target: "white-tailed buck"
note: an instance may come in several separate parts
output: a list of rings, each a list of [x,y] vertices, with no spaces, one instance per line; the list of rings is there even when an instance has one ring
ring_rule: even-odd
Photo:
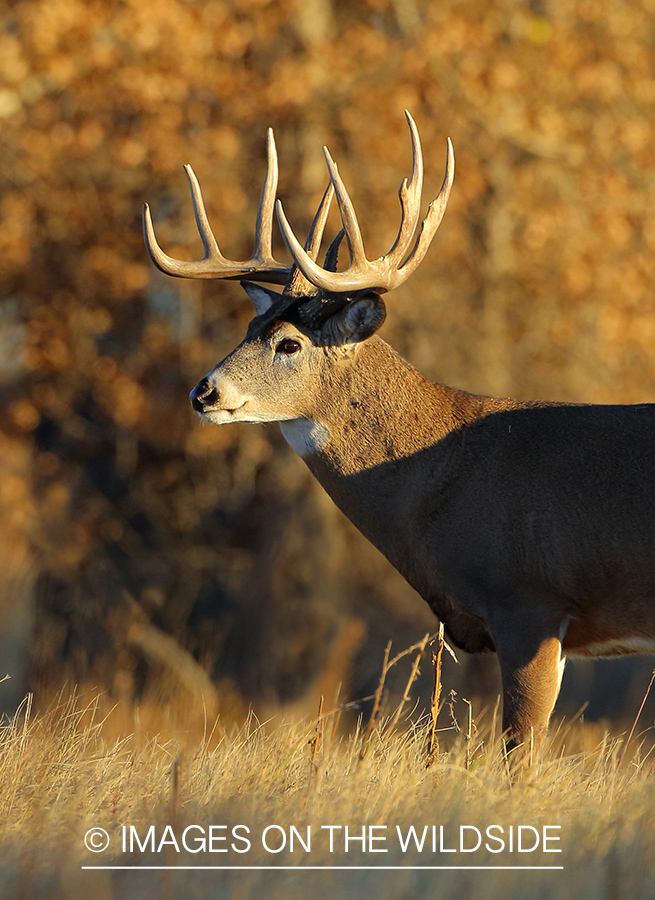
[[[511,746],[541,743],[560,686],[565,654],[597,657],[655,650],[655,405],[607,406],[526,402],[475,395],[427,380],[376,334],[386,316],[381,294],[401,284],[420,264],[442,219],[453,180],[455,158],[449,141],[444,183],[419,227],[423,169],[417,126],[407,113],[413,152],[412,176],[399,187],[402,213],[398,236],[386,256],[368,261],[352,201],[326,149],[329,183],[303,248],[294,235],[278,200],[277,220],[294,263],[285,266],[272,258],[271,237],[277,182],[277,157],[271,130],[268,135],[268,166],[257,218],[255,248],[250,260],[238,263],[224,258],[210,229],[198,184],[190,167],[186,168],[205,254],[201,261],[185,262],[169,258],[156,243],[149,209],[145,208],[145,241],[153,261],[163,272],[180,277],[239,279],[257,309],[243,342],[190,392],[193,408],[209,423],[279,421],[285,437],[344,513],[420,593],[443,623],[450,641],[469,652],[496,651],[501,664],[505,724]],[[316,262],[330,203],[336,192],[343,228],[329,247],[323,267]],[[345,271],[337,271],[337,251],[344,236],[351,260]],[[251,282],[285,285],[282,294]]]

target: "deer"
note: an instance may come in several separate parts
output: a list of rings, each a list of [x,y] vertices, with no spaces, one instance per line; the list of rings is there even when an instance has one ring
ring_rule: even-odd
[[[150,208],[144,205],[144,236],[150,258],[161,271],[175,277],[238,279],[256,309],[243,341],[202,379],[190,393],[192,407],[206,423],[279,423],[283,436],[349,520],[372,542],[433,610],[451,643],[469,653],[496,652],[500,664],[505,751],[532,759],[542,745],[561,683],[566,656],[599,657],[655,652],[655,404],[609,405],[520,400],[474,394],[427,379],[377,334],[387,315],[382,295],[403,284],[423,260],[444,215],[454,178],[454,151],[448,138],[444,183],[422,219],[423,157],[416,123],[407,111],[412,151],[412,174],[400,184],[401,225],[390,251],[373,261],[367,258],[354,205],[328,149],[323,149],[330,179],[303,245],[298,241],[277,198],[278,163],[273,132],[268,130],[266,173],[257,214],[253,254],[246,262],[225,259],[210,228],[199,184],[191,167],[186,165],[196,220],[205,253],[201,260],[183,261],[167,256],[156,241]],[[342,227],[328,247],[323,264],[317,262],[330,205],[336,195]],[[272,257],[273,210],[292,262],[284,265]],[[338,253],[344,239],[350,259],[338,269]]]

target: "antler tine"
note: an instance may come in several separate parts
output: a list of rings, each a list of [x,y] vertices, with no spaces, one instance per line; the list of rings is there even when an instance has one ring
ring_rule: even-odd
[[[385,257],[395,269],[400,265],[409,249],[410,243],[418,225],[419,220],[423,183],[423,160],[420,139],[416,125],[410,113],[405,109],[405,114],[410,130],[412,146],[412,170],[409,181],[404,178],[399,189],[399,194],[401,206],[401,222],[397,237],[389,252]]]
[[[279,226],[288,249],[297,267],[312,284],[318,287],[323,287],[324,276],[325,272],[303,248],[297,239],[290,226],[283,209],[281,201],[277,198],[275,207]]]
[[[330,181],[324,193],[313,221],[310,227],[306,240],[304,248],[312,260],[316,260],[320,247],[331,203],[334,196],[334,188],[332,182]]]
[[[272,256],[272,222],[278,174],[277,154],[272,129],[269,129],[267,143],[267,169],[256,220],[255,246],[251,258],[245,262],[228,260],[222,255],[209,223],[199,183],[190,165],[184,166],[190,185],[195,218],[205,252],[202,260],[190,261],[177,260],[165,254],[156,241],[149,205],[144,203],[144,237],[147,249],[155,265],[164,273],[178,277],[238,279],[245,277],[258,281],[285,285],[294,266],[285,266],[277,262]]]
[[[272,227],[274,208],[278,179],[278,159],[273,130],[269,128],[267,132],[267,165],[265,179],[258,209],[256,223],[255,242],[252,259],[256,259],[264,263],[274,262],[272,255]]]
[[[220,265],[230,264],[222,255],[209,223],[199,183],[191,166],[186,164],[184,167],[190,186],[195,219],[205,252],[202,261],[187,261],[177,260],[169,256],[162,251],[156,240],[149,205],[144,204],[144,234],[146,246],[151,257],[159,269],[165,273],[179,277],[215,277],[209,267],[202,265],[210,261],[214,261]]]
[[[277,216],[284,239],[297,267],[312,284],[326,291],[335,293],[369,289],[386,292],[401,284],[415,269],[424,257],[444,214],[454,175],[454,153],[449,139],[446,170],[444,181],[438,196],[430,205],[416,241],[408,257],[407,251],[419,220],[423,175],[422,153],[417,128],[410,114],[406,112],[412,142],[413,162],[410,179],[402,182],[399,193],[402,213],[398,235],[389,252],[383,257],[370,261],[365,257],[361,234],[353,206],[333,161],[326,150],[325,153],[330,175],[338,199],[342,221],[351,256],[350,266],[343,272],[330,271],[317,265],[301,247],[289,225],[280,202],[276,204]]]
[[[305,242],[304,249],[310,259],[315,261],[319,251],[331,203],[334,196],[334,188],[330,180],[324,193],[310,228]],[[298,267],[294,265],[293,272],[285,287],[284,294],[294,296],[312,296],[316,291],[315,286],[309,281]]]
[[[455,165],[454,152],[451,140],[447,138],[447,158],[444,179],[438,195],[430,204],[412,251],[397,272],[398,284],[401,283],[413,273],[425,256],[432,240],[443,218],[454,179]]]
[[[325,157],[331,181],[334,186],[351,259],[351,267],[356,271],[364,270],[368,263],[365,253],[362,237],[354,206],[336,165],[327,148],[323,147]]]
[[[327,271],[336,272],[337,270],[339,249],[342,241],[345,236],[345,230],[342,228],[331,242],[326,253],[324,264],[324,269]]]
[[[199,183],[191,165],[187,164],[183,166],[189,182],[191,191],[193,208],[197,226],[205,251],[205,259],[214,258],[221,261],[226,261],[222,255],[219,248],[210,226]]]
[[[148,253],[154,263],[161,272],[179,277],[186,277],[188,264],[183,261],[177,260],[165,254],[159,245],[155,236],[151,213],[149,205],[146,202],[143,206],[143,221],[144,239]]]

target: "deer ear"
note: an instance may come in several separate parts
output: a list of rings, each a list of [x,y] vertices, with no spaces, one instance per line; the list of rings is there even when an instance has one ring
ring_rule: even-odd
[[[386,309],[384,303],[379,295],[370,291],[349,301],[346,305],[334,318],[334,324],[335,330],[342,343],[360,343],[373,335],[382,325],[386,317]]]
[[[257,284],[241,279],[240,284],[246,292],[256,308],[257,315],[261,315],[268,311],[275,301],[280,300],[281,294]]]

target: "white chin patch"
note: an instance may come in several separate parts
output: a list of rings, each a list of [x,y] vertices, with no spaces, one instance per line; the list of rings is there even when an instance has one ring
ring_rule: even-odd
[[[330,435],[326,426],[305,418],[296,418],[296,419],[280,422],[281,431],[287,442],[302,459],[321,450]]]
[[[226,424],[240,420],[236,417],[239,411],[223,410],[210,410],[205,412],[200,413],[200,417],[203,421],[219,425]]]
[[[233,423],[250,423],[265,424],[276,420],[267,415],[253,410],[245,405],[234,410],[209,410],[200,414],[202,419],[213,424],[221,425]]]

